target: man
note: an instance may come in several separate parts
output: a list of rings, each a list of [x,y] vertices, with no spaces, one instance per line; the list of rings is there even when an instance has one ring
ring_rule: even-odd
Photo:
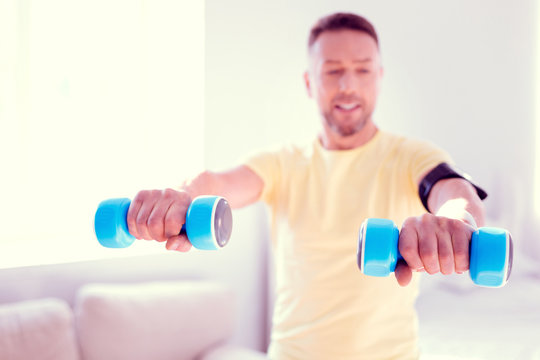
[[[418,357],[416,319],[413,305],[418,289],[416,272],[452,274],[469,270],[468,247],[473,228],[484,223],[484,211],[479,194],[483,192],[451,169],[449,155],[430,144],[394,135],[378,129],[372,118],[383,74],[376,32],[367,20],[357,15],[337,13],[323,18],[311,30],[308,49],[309,67],[305,74],[306,91],[316,102],[321,114],[321,129],[318,138],[307,147],[292,146],[250,157],[244,164],[225,172],[204,172],[182,186],[180,190],[142,191],[134,198],[128,214],[129,231],[137,238],[164,241],[169,250],[187,251],[191,246],[187,238],[179,233],[191,200],[198,195],[213,194],[226,197],[234,209],[262,200],[269,205],[273,219],[273,244],[276,262],[277,292],[269,357],[273,359],[413,359]],[[394,278],[372,278],[360,274],[355,262],[358,231],[361,222],[368,217],[389,218],[402,225],[398,246],[406,262],[398,263]]]

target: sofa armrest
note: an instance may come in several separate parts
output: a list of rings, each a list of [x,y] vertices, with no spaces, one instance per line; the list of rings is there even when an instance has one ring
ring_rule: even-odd
[[[197,360],[266,360],[267,358],[265,353],[260,352],[252,350],[242,347],[231,345],[221,345],[223,346],[216,347],[207,351],[198,357],[197,356]]]
[[[31,359],[54,360],[79,360],[79,355],[73,325],[73,315],[68,304],[58,299],[48,298],[0,305],[0,360],[26,360]]]

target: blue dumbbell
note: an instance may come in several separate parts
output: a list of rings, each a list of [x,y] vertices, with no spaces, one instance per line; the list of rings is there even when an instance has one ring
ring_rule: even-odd
[[[182,228],[181,233],[185,233],[193,246],[198,249],[205,250],[217,250],[224,246],[228,243],[232,230],[232,212],[228,202],[224,198],[216,196],[199,196],[194,199],[190,205],[186,215],[186,222]],[[94,226],[96,237],[102,246],[110,248],[124,248],[130,246],[136,239],[128,232],[127,215],[131,201],[126,198],[116,198],[102,201],[99,205],[95,214]]]
[[[512,238],[509,232],[503,229],[490,227],[483,227],[476,230],[472,235],[470,245],[470,262],[469,271],[472,281],[479,286],[490,287],[501,287],[505,285],[511,272],[513,257],[513,245]],[[397,262],[403,259],[398,248],[399,230],[392,220],[371,218],[364,221],[360,229],[357,256],[358,265],[361,272],[367,275],[381,277],[389,276],[395,269]]]

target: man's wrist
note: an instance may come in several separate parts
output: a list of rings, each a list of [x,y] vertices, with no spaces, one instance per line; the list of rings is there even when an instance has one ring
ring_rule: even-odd
[[[437,211],[436,216],[440,216],[455,219],[460,220],[470,225],[476,229],[478,227],[476,221],[474,217],[470,212],[466,210],[464,205],[462,199],[455,199],[447,202]]]
[[[465,210],[463,210],[460,220],[461,220],[467,223],[476,229],[477,228],[478,228],[476,221],[472,215],[472,214]]]

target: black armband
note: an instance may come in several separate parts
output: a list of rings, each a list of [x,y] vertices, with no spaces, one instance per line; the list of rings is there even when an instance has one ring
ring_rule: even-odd
[[[484,200],[488,194],[481,188],[472,182],[471,177],[467,174],[456,169],[452,167],[446,163],[441,163],[428,173],[422,180],[420,184],[418,189],[420,198],[426,210],[429,212],[427,201],[430,193],[434,185],[440,180],[452,178],[461,178],[466,180],[473,185],[477,192],[477,193],[481,200]]]

